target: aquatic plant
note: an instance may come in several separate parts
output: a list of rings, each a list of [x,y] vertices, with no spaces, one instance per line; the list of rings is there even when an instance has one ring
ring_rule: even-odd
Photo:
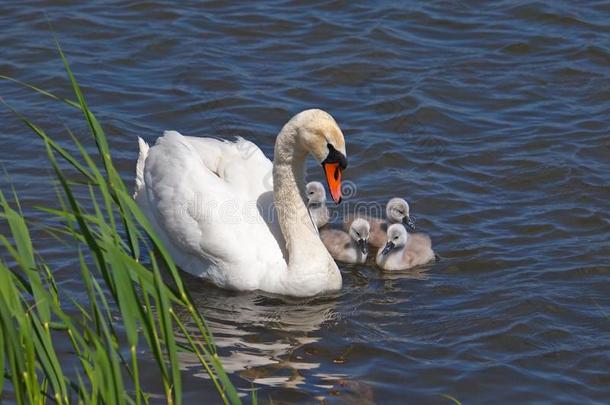
[[[69,131],[76,153],[72,153],[45,133],[43,129],[16,111],[17,115],[45,144],[49,165],[57,179],[57,201],[35,208],[45,214],[45,230],[67,246],[66,255],[73,255],[79,265],[73,270],[82,282],[85,298],[74,299],[56,280],[53,267],[46,264],[31,237],[31,224],[24,215],[15,191],[12,202],[0,191],[0,221],[9,234],[0,236],[0,311],[0,368],[4,375],[0,380],[0,400],[14,400],[18,403],[81,403],[134,404],[149,403],[152,394],[143,387],[140,373],[143,359],[157,367],[159,382],[168,404],[180,404],[182,400],[180,352],[187,351],[200,362],[224,403],[239,403],[240,399],[219,360],[213,338],[203,317],[192,303],[177,268],[163,245],[135,203],[114,165],[104,130],[90,109],[58,43],[58,50],[65,67],[76,100],[64,99],[31,85],[6,77],[1,77],[82,111],[96,148],[91,155],[81,141]],[[66,354],[66,345],[72,353]]]

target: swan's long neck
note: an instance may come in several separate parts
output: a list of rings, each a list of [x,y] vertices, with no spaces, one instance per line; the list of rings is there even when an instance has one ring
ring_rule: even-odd
[[[288,271],[283,283],[285,289],[296,289],[296,295],[301,295],[305,290],[309,289],[322,291],[341,287],[341,277],[337,267],[319,238],[318,232],[310,216],[304,200],[304,186],[305,163],[308,152],[299,145],[296,129],[288,123],[282,130],[276,140],[273,165],[274,199],[279,222],[286,244],[288,255]]]

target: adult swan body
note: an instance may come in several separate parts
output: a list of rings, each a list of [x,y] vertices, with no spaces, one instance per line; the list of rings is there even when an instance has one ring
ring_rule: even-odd
[[[344,137],[334,119],[325,111],[314,109],[301,112],[287,122],[276,137],[273,164],[255,144],[240,138],[233,142],[209,138],[186,137],[174,131],[166,131],[151,148],[140,138],[140,154],[137,162],[135,199],[164,242],[175,261],[185,271],[208,280],[221,287],[238,290],[262,290],[273,293],[297,296],[309,296],[340,289],[342,284],[341,272],[321,241],[306,207],[304,186],[305,162],[309,153],[322,164],[332,198],[338,204],[341,199],[341,174],[347,165]]]

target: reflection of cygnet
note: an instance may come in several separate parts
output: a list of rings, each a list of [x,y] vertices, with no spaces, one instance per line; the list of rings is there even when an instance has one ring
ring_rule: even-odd
[[[371,228],[370,235],[369,244],[375,247],[380,248],[384,246],[386,242],[386,230],[391,224],[402,223],[411,230],[415,229],[413,221],[410,215],[410,208],[408,202],[401,198],[393,198],[386,204],[386,220],[372,217],[365,215],[352,214],[345,220],[343,228],[347,230],[355,218],[361,217],[365,219],[369,222]]]
[[[358,218],[351,223],[348,233],[338,229],[320,229],[320,238],[333,258],[338,261],[354,264],[365,262],[368,254],[368,241],[370,229],[369,223],[362,218]]]
[[[324,187],[321,182],[314,181],[308,183],[306,186],[306,191],[308,202],[308,209],[312,219],[317,228],[320,228],[327,224],[329,220],[329,212],[326,203],[326,195]]]
[[[428,235],[421,233],[408,234],[405,228],[402,224],[393,224],[388,228],[387,237],[387,242],[384,248],[378,251],[376,259],[376,263],[385,270],[403,270],[427,263],[435,260],[435,255],[431,247],[431,240]]]

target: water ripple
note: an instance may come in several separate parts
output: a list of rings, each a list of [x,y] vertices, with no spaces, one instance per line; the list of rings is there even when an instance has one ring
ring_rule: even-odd
[[[246,136],[271,155],[275,133],[292,113],[315,106],[330,110],[345,131],[351,164],[345,176],[355,184],[355,194],[345,207],[361,201],[384,203],[395,194],[408,198],[422,230],[430,233],[441,261],[416,272],[384,274],[370,265],[343,267],[344,289],[339,295],[299,301],[258,294],[229,293],[189,279],[196,301],[213,328],[224,363],[240,388],[262,387],[259,398],[271,397],[276,402],[395,403],[404,401],[438,403],[448,393],[465,403],[522,402],[604,403],[608,400],[610,337],[609,239],[610,113],[610,34],[607,2],[563,3],[466,2],[458,1],[354,3],[343,0],[308,3],[300,1],[174,3],[158,0],[139,0],[126,2],[26,2],[5,5],[0,20],[1,74],[11,75],[64,95],[70,94],[43,12],[47,13],[95,112],[102,118],[123,177],[131,182],[138,135],[152,141],[166,128],[192,135]],[[14,183],[33,222],[39,221],[34,236],[48,262],[57,266],[59,282],[80,298],[78,264],[65,259],[65,250],[44,232],[43,216],[31,208],[54,197],[43,165],[44,147],[7,111],[0,111],[3,128],[1,161],[11,176],[2,180],[2,188]],[[68,125],[84,140],[88,139],[80,116],[0,80],[2,98],[59,137]],[[187,354],[183,355],[185,401],[201,402],[215,397],[211,384],[201,384],[205,374]],[[311,179],[320,177],[318,165],[312,165]],[[146,388],[156,390],[154,375]]]

